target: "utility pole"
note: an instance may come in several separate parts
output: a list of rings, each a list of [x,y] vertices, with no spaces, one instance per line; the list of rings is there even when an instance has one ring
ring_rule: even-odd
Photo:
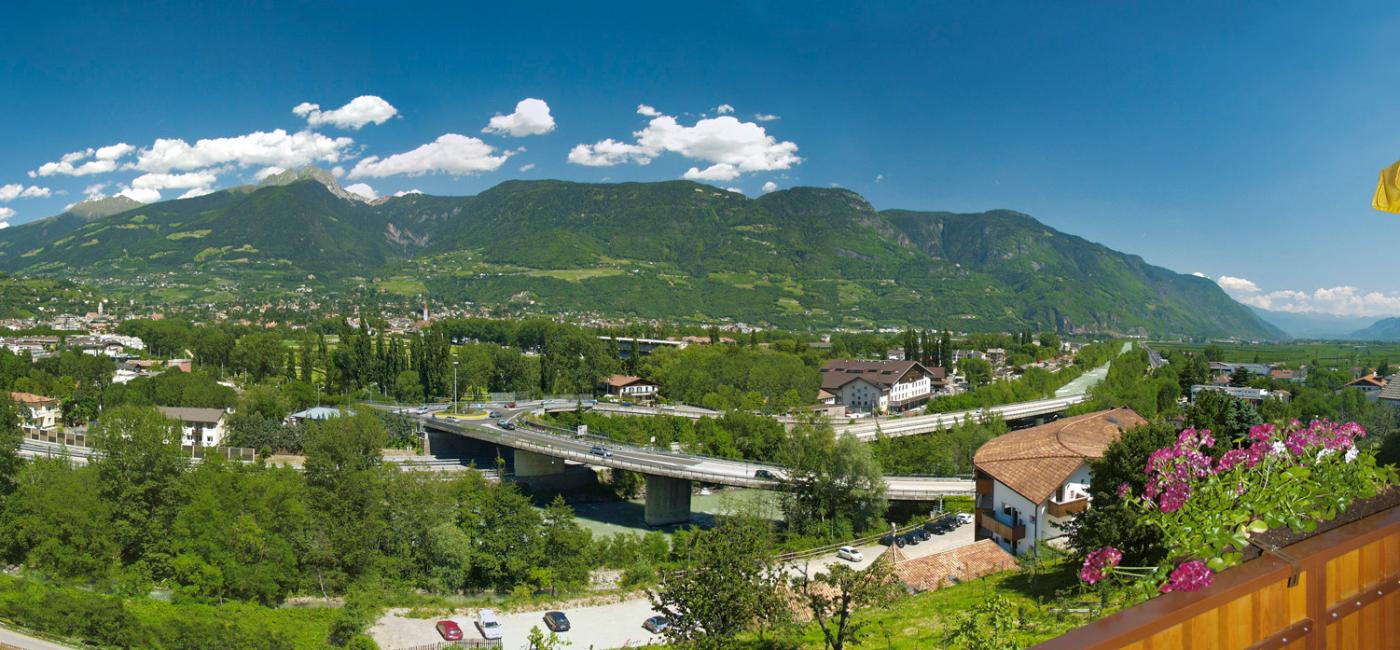
[[[459,414],[458,405],[458,386],[457,371],[459,362],[455,360],[453,362],[453,414]]]

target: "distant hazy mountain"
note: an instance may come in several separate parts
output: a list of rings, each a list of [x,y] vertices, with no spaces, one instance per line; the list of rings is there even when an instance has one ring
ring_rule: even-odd
[[[245,279],[291,287],[314,276],[316,281],[348,288],[376,283],[382,291],[488,304],[526,301],[544,311],[705,320],[726,319],[789,327],[914,325],[969,330],[1054,328],[1065,331],[1257,338],[1275,338],[1282,334],[1207,280],[1176,273],[1046,226],[1026,215],[1008,211],[969,214],[874,210],[863,197],[842,189],[795,188],[754,198],[691,182],[588,184],[554,181],[509,181],[471,197],[439,197],[414,194],[368,203],[340,189],[332,175],[310,168],[272,177],[259,186],[245,186],[188,199],[139,206],[115,215],[89,220],[71,214],[0,231],[0,270],[67,277],[121,278],[152,271],[179,275],[187,284]]]
[[[1350,333],[1347,338],[1369,341],[1400,341],[1400,317],[1391,317],[1379,320],[1367,327]]]
[[[1305,339],[1345,339],[1354,338],[1353,334],[1358,330],[1367,327],[1376,321],[1376,317],[1361,317],[1339,316],[1327,314],[1309,314],[1272,311],[1251,307],[1254,312],[1267,322],[1277,327],[1292,338]]]

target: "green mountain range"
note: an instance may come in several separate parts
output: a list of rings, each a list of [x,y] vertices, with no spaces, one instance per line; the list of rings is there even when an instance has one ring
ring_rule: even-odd
[[[1052,327],[1061,331],[1275,339],[1281,332],[1227,296],[1210,280],[1173,272],[1041,224],[1027,215],[1009,211],[966,214],[874,209],[861,195],[841,189],[794,188],[753,198],[692,182],[589,184],[555,181],[508,181],[470,198],[413,194],[367,202],[342,191],[324,171],[304,170],[196,198],[138,206],[114,214],[78,213],[83,204],[59,216],[0,231],[0,270],[21,274],[110,279],[160,273],[192,283],[271,282],[288,289],[309,282],[331,289],[367,285],[389,294],[525,308],[541,312],[610,315],[702,321],[724,320],[792,327],[929,326],[973,331]]]

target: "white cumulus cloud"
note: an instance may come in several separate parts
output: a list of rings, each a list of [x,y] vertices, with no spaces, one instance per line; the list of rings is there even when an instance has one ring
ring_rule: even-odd
[[[1256,283],[1244,278],[1234,277],[1226,275],[1222,275],[1217,279],[1217,283],[1225,290],[1229,293],[1258,293],[1260,290]]]
[[[527,172],[535,168],[535,163],[529,163],[522,165],[519,169],[520,172]]]
[[[647,117],[656,117],[662,114],[652,106],[644,104],[639,104],[636,109],[636,113]]]
[[[725,163],[717,163],[702,170],[696,167],[691,167],[683,174],[683,178],[690,180],[721,181],[729,181],[737,178],[740,174],[739,170],[733,165]]]
[[[22,184],[9,184],[5,185],[0,185],[0,202],[7,202],[19,198],[46,198],[52,195],[52,190],[50,188],[37,186],[26,186]]]
[[[593,144],[579,144],[570,151],[568,159],[571,163],[590,166],[607,166],[630,162],[645,164],[668,151],[709,165],[692,167],[683,175],[687,179],[729,181],[747,172],[785,170],[803,161],[796,154],[799,146],[789,141],[779,141],[755,122],[742,122],[729,114],[701,120],[690,126],[682,125],[673,116],[659,115],[652,118],[644,129],[634,132],[635,142],[629,143],[606,139]]]
[[[293,113],[305,119],[309,126],[333,125],[340,128],[357,130],[368,124],[382,124],[398,114],[397,109],[388,102],[380,97],[372,95],[364,95],[355,98],[340,108],[323,112],[318,104],[304,102],[293,108]]]
[[[5,220],[15,215],[15,211],[11,208],[5,207],[0,207],[0,220]]]
[[[725,103],[718,106],[713,110],[718,114],[721,115],[732,113],[735,111],[734,107],[729,104]]]
[[[1209,279],[1209,276],[1202,272],[1196,271],[1191,274],[1191,275],[1202,278],[1206,278]]]
[[[215,190],[209,187],[198,187],[190,189],[178,197],[180,199],[188,199],[206,195],[211,193]]]
[[[162,198],[160,193],[157,189],[143,188],[124,187],[116,194],[119,196],[124,196],[141,203],[150,203],[158,201]]]
[[[254,174],[254,179],[259,182],[263,181],[272,176],[283,173],[286,169],[276,166],[269,166],[261,169]]]
[[[28,172],[29,177],[59,175],[80,176],[116,171],[120,159],[135,151],[135,147],[124,142],[111,145],[72,152],[64,155],[57,161],[45,163],[36,170]]]
[[[518,102],[513,113],[506,115],[498,114],[490,119],[489,124],[482,129],[482,133],[490,133],[520,137],[549,133],[557,127],[546,101],[533,98],[527,98]]]
[[[356,195],[366,200],[374,200],[379,198],[377,193],[372,187],[365,183],[358,183],[343,187],[346,191]]]
[[[185,189],[211,186],[217,179],[217,172],[208,170],[181,174],[150,173],[139,176],[131,181],[130,187],[140,189]]]
[[[192,145],[181,139],[157,139],[150,148],[142,149],[133,168],[148,172],[164,172],[206,168],[228,164],[243,166],[276,166],[284,168],[300,167],[316,162],[335,163],[345,158],[354,141],[347,137],[332,138],[315,132],[303,131],[290,134],[280,128],[269,132],[260,131],[238,136],[198,140]]]
[[[441,135],[434,141],[407,152],[396,154],[383,158],[372,156],[359,161],[347,176],[352,179],[371,177],[376,178],[403,174],[410,175],[419,175],[431,173],[444,173],[452,175],[467,175],[497,170],[515,151],[503,151],[497,154],[495,148],[476,138],[453,133]]]
[[[422,196],[423,192],[415,187],[414,189],[397,191],[392,195],[395,197],[401,197],[414,194]]]
[[[772,181],[768,181],[763,184],[762,189],[763,192],[766,193],[772,192],[778,189],[776,183]]]
[[[754,115],[754,120],[761,122],[775,121],[781,119],[780,116],[773,114],[769,114],[759,113]]]
[[[83,192],[87,200],[98,200],[106,197],[104,191],[111,183],[94,183],[84,188]]]
[[[1325,314],[1354,317],[1379,317],[1400,315],[1400,294],[1364,290],[1357,287],[1345,285],[1327,288],[1318,288],[1310,291],[1291,289],[1265,291],[1255,283],[1246,279],[1227,276],[1222,276],[1215,281],[1232,297],[1245,304],[1267,310],[1292,313]]]

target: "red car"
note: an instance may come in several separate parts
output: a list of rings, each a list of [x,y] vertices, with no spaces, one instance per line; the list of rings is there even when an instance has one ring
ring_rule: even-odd
[[[442,637],[445,641],[456,641],[464,639],[462,631],[456,622],[449,620],[441,620],[436,623],[435,629]]]
[[[517,403],[513,401],[505,403],[506,408],[513,409],[517,407]]]

